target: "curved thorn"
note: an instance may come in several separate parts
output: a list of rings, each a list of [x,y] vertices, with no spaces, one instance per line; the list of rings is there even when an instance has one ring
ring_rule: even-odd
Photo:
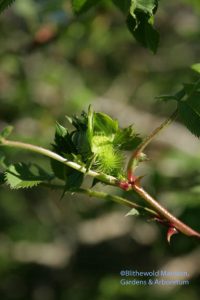
[[[167,232],[167,240],[170,245],[170,243],[171,237],[179,232],[178,231],[175,227],[169,227],[169,228]]]

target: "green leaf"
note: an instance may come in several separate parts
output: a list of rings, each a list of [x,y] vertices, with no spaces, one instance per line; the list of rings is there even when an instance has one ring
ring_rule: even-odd
[[[200,73],[200,63],[195,63],[197,64],[193,64],[191,67],[191,69],[199,73]]]
[[[183,123],[195,136],[200,137],[200,92],[196,91],[195,93],[194,91],[190,97],[188,97],[187,101],[180,101],[178,107],[181,120]]]
[[[70,158],[70,153],[76,153],[76,147],[75,147],[72,141],[71,136],[66,128],[61,125],[57,122],[56,124],[54,142],[53,146],[53,150],[60,155],[65,156],[63,157]],[[68,169],[72,169],[53,159],[50,160],[52,171],[54,172],[55,176],[62,180],[65,180],[66,173]]]
[[[138,210],[134,208],[133,208],[124,216],[136,216],[140,214]]]
[[[67,175],[65,187],[65,191],[72,191],[80,187],[82,183],[84,178],[84,174],[78,171],[74,170],[73,171],[68,177]]]
[[[13,129],[13,127],[12,126],[8,126],[4,128],[0,133],[0,138],[7,138],[11,133]]]
[[[148,48],[154,53],[156,53],[158,47],[159,41],[159,36],[158,32],[154,29],[153,24],[154,21],[153,16],[156,10],[158,5],[158,1],[156,0],[131,0],[130,12],[127,18],[127,25],[130,31],[138,42],[144,47]]]
[[[124,1],[120,0],[112,0],[112,1],[115,5],[116,6],[125,14],[128,14],[130,9],[131,4],[131,0],[122,0]]]
[[[10,6],[15,0],[0,0],[0,12],[1,12]]]
[[[72,6],[74,13],[79,14],[87,11],[98,4],[101,0],[94,0],[96,1],[92,0],[71,0]]]
[[[185,125],[195,136],[200,137],[200,114],[188,103],[184,101],[185,102],[180,102],[179,106],[179,110],[180,116],[182,121]]]
[[[178,104],[179,113],[182,121],[186,126],[195,136],[200,137],[200,81],[199,79],[196,83],[186,84],[184,84],[184,89],[187,96],[187,98],[182,101],[179,101]]]
[[[138,42],[144,47],[149,49],[155,54],[157,50],[159,43],[159,35],[150,22],[146,15],[137,13],[137,19],[132,16],[134,15],[129,14],[127,18],[127,25],[130,31]]]
[[[76,151],[76,148],[75,148],[71,139],[71,137],[67,129],[65,128],[57,122],[56,125],[56,127],[54,141],[53,147],[55,151],[59,154],[66,153],[64,154],[69,154]]]
[[[35,164],[31,164],[20,163],[9,166],[5,173],[5,178],[7,183],[12,189],[29,188],[37,185],[44,181],[48,181],[52,179],[53,175],[49,174],[44,170],[40,167]]]

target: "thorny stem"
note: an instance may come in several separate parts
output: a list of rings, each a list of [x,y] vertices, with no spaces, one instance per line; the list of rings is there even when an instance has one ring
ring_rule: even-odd
[[[140,158],[140,156],[149,143],[160,133],[160,131],[166,127],[177,117],[178,113],[178,109],[176,109],[172,115],[167,119],[159,126],[155,129],[153,130],[151,134],[147,136],[144,140],[136,149],[132,154],[129,161],[127,169],[128,175],[128,177],[130,177],[138,163],[138,161]]]
[[[170,227],[174,227],[179,231],[188,236],[194,236],[200,238],[200,234],[196,231],[191,228],[175,217],[170,213],[161,205],[139,185],[137,184],[133,185],[132,186],[133,190],[145,200],[158,214],[169,222],[170,226]]]
[[[82,166],[77,163],[70,161],[63,157],[47,149],[41,147],[26,143],[15,141],[6,140],[5,138],[0,138],[0,146],[7,146],[27,150],[41,154],[58,161],[70,167],[90,176],[94,177],[107,184],[120,187],[119,182],[117,178],[91,170],[87,170],[86,168]],[[137,184],[131,183],[131,188],[147,202],[158,214],[160,219],[168,220],[170,224],[179,230],[179,231],[188,236],[194,236],[200,238],[200,234],[182,222],[172,215],[152,197],[141,187]],[[127,200],[126,205],[133,205],[131,201]],[[115,198],[115,202],[116,201],[120,202],[121,197],[119,198]],[[84,192],[91,195],[90,191]],[[113,199],[114,196],[108,195]],[[100,194],[96,194],[97,197],[100,196]],[[122,203],[125,204],[125,202]],[[98,193],[100,192],[95,192]]]

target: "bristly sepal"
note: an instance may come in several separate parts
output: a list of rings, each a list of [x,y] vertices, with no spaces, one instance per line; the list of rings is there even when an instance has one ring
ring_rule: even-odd
[[[124,151],[132,150],[137,147],[141,140],[134,130],[132,125],[123,129],[119,127],[118,121],[113,119],[106,114],[99,112],[94,112],[90,105],[87,113],[83,111],[80,117],[74,116],[71,118],[67,117],[68,120],[75,129],[70,132],[58,123],[56,126],[56,132],[53,146],[55,151],[68,159],[77,160],[78,157],[78,163],[86,167],[87,171],[91,169],[119,178],[123,177],[125,173],[125,158]],[[65,180],[65,176],[62,174],[63,179]],[[61,168],[67,169],[65,166]]]

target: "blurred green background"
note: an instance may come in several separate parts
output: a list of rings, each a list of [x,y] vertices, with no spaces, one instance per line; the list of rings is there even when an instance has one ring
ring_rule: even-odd
[[[174,110],[174,102],[167,104],[155,100],[155,96],[177,91],[183,82],[190,82],[195,76],[188,66],[199,61],[200,47],[200,1],[161,1],[159,10],[156,17],[156,25],[161,35],[160,48],[155,56],[136,43],[126,28],[124,17],[109,1],[102,1],[102,5],[80,17],[74,17],[69,0],[19,0],[0,16],[0,128],[11,123],[15,129],[13,138],[51,148],[56,120],[66,125],[65,115],[78,114],[90,104],[97,110],[105,112],[118,119],[122,127],[133,123],[140,134],[147,134]],[[166,241],[166,228],[138,217],[124,217],[128,210],[119,205],[83,196],[68,194],[59,202],[60,192],[39,187],[29,190],[10,191],[6,186],[0,186],[0,300],[88,300],[155,299],[198,300],[200,292],[200,253],[197,241],[178,235],[173,238],[170,247]],[[140,167],[139,174],[146,174],[143,184],[164,205],[177,216],[194,228],[200,231],[200,147],[199,142],[177,121],[154,141],[147,151],[151,161]],[[189,278],[190,284],[186,286],[121,286],[119,271],[126,269],[148,271],[165,269],[169,271],[186,271],[190,274]],[[45,158],[18,150],[0,148],[1,154],[5,152],[10,161],[36,162],[50,171],[49,163]],[[114,192],[108,188],[97,185],[96,189]],[[132,199],[136,196],[131,194],[127,195]]]

